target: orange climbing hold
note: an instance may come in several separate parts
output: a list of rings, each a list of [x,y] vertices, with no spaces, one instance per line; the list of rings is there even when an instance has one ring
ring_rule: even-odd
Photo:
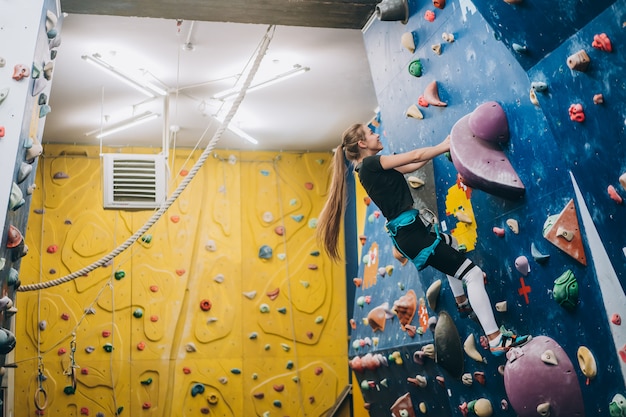
[[[606,34],[607,33],[603,33],[599,34],[596,34],[593,39],[592,46],[597,49],[603,51],[608,52],[612,52],[612,45],[610,40]]]

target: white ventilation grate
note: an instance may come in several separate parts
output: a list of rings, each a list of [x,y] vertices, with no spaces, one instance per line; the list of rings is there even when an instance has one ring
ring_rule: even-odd
[[[103,182],[104,194],[104,208],[131,209],[139,209],[158,208],[165,200],[167,196],[167,169],[165,156],[161,154],[155,155],[133,154],[103,154],[103,166],[104,178]]]

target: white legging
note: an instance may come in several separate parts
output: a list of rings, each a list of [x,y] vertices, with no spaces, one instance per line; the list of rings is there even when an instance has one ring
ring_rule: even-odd
[[[465,270],[472,264],[468,258],[465,263],[458,269],[454,277],[447,274],[447,276],[450,287],[455,298],[465,294],[464,283],[467,289],[467,296],[472,307],[486,335],[492,334],[498,331],[499,329],[494,316],[489,297],[485,289],[483,271],[476,265],[467,271]],[[453,236],[444,234],[444,242],[458,250],[458,242]],[[463,274],[462,278],[458,277]]]

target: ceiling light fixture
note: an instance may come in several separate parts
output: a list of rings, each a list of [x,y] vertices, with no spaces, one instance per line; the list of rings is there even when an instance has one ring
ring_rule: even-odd
[[[95,134],[97,139],[100,139],[141,124],[160,117],[160,114],[147,111],[141,114],[130,118],[112,126],[105,129],[96,129],[92,131],[86,133],[85,136],[91,136]]]
[[[252,85],[247,89],[247,93],[275,84],[279,82],[284,81],[294,76],[302,74],[310,70],[310,67],[304,67],[300,65],[296,64],[292,69],[288,71],[278,75],[268,80]],[[226,100],[237,95],[240,91],[241,87],[236,86],[234,87],[215,94],[211,97],[214,99],[221,100]]]
[[[82,59],[92,64],[114,76],[118,79],[149,97],[154,98],[158,96],[165,96],[169,93],[164,89],[160,87],[143,80],[136,79],[128,75],[100,58],[102,56],[95,52],[94,54],[81,56]]]
[[[257,139],[253,138],[253,137],[231,123],[227,128],[229,130],[252,144],[256,145],[259,143]],[[225,119],[225,112],[221,110],[214,116],[217,121],[223,124]]]

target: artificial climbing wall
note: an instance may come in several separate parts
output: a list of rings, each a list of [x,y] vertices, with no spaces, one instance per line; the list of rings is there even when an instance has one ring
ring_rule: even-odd
[[[477,323],[459,317],[445,276],[429,268],[420,273],[410,264],[403,266],[391,254],[392,245],[384,230],[384,219],[373,204],[366,206],[362,253],[353,308],[350,360],[370,415],[489,415],[486,399],[496,415],[507,416],[580,416],[619,415],[626,374],[626,336],[622,319],[626,313],[625,287],[624,195],[626,163],[625,140],[626,92],[624,88],[626,1],[486,1],[452,0],[437,8],[430,2],[409,1],[409,21],[376,20],[363,32],[380,109],[380,117],[369,124],[380,133],[386,152],[392,153],[435,144],[450,134],[454,147],[466,140],[498,157],[485,160],[485,153],[472,151],[435,159],[432,173],[420,171],[413,174],[436,186],[435,191],[422,187],[413,191],[423,201],[434,198],[441,229],[456,236],[465,251],[486,273],[486,286],[498,323],[535,339],[506,357],[495,357],[481,347],[482,330]],[[487,146],[475,130],[486,125],[483,104],[495,101],[504,111],[509,140]],[[425,293],[441,280],[441,288],[432,305]],[[447,105],[425,105],[424,98],[438,98]],[[611,42],[610,52],[601,36],[603,32]],[[504,191],[499,185],[516,176]],[[407,37],[414,41],[415,51],[408,48]],[[463,348],[466,340],[476,351]],[[415,71],[418,59],[422,71]]]
[[[19,292],[16,331],[19,348],[16,353],[14,417],[38,414],[110,416],[118,415],[185,416],[208,414],[222,416],[325,415],[348,382],[346,338],[345,279],[344,269],[319,253],[314,236],[315,221],[327,189],[329,154],[251,153],[215,151],[171,207],[138,242],[86,276],[41,290]],[[29,250],[19,274],[22,285],[51,282],[97,261],[127,240],[152,215],[151,211],[103,210],[102,205],[102,172],[98,149],[47,144],[37,172],[38,189],[32,196],[32,213],[25,236]],[[178,150],[172,159],[170,193],[176,188],[200,154]],[[345,407],[336,415],[349,415],[349,407]]]

